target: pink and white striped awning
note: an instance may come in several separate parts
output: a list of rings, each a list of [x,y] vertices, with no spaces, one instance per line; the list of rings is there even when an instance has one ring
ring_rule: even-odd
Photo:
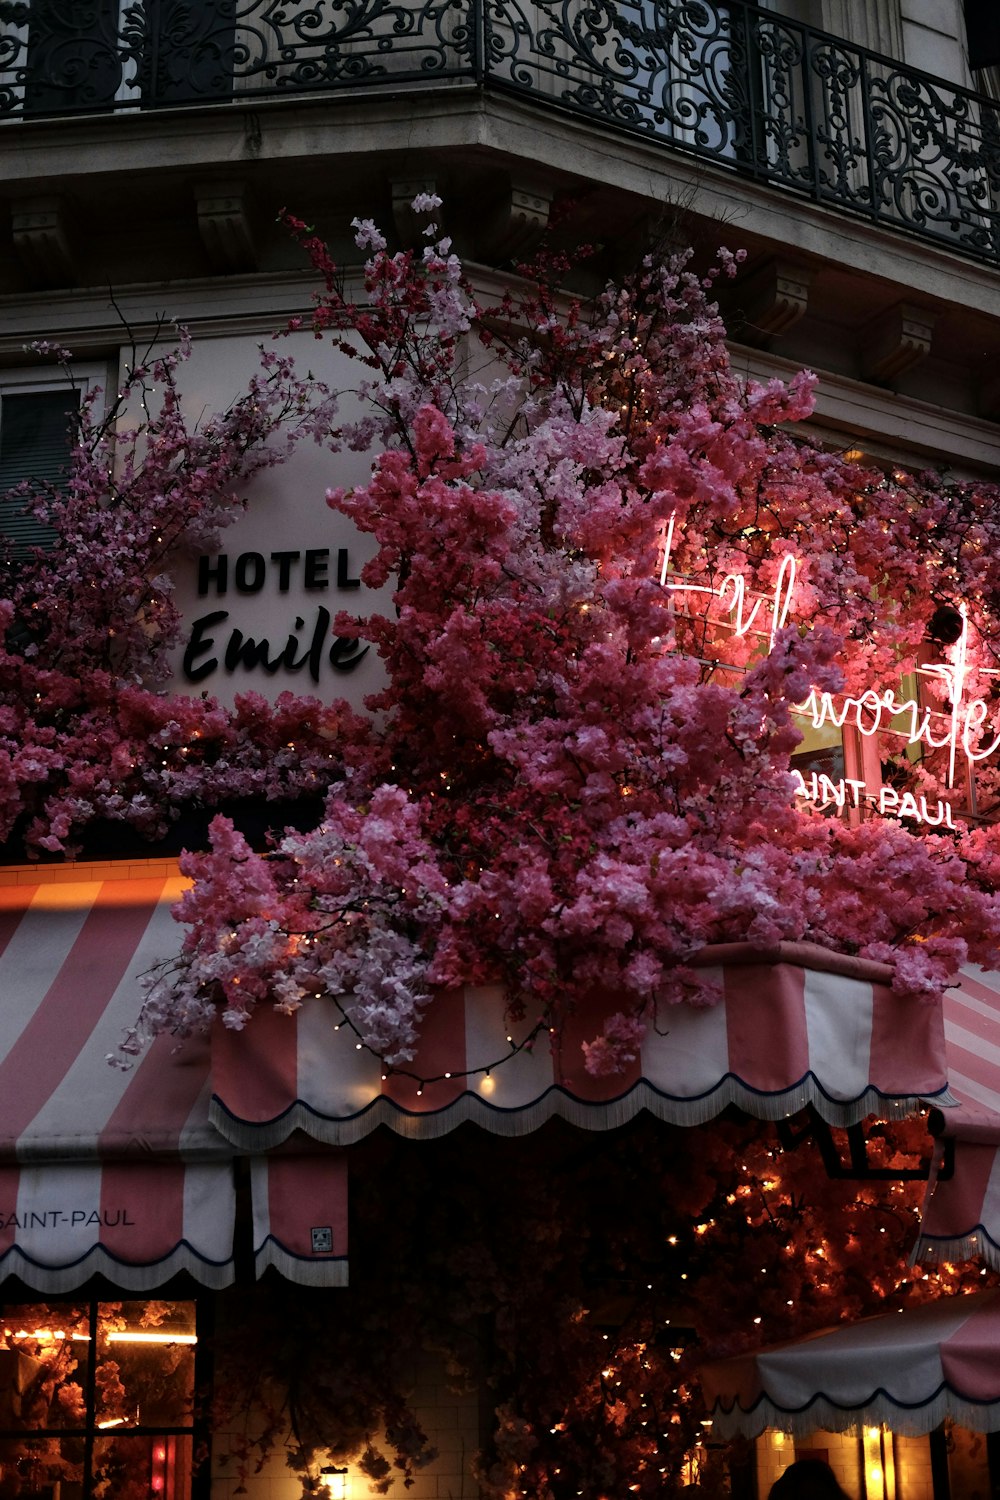
[[[304,1285],[325,1286],[346,1284],[348,1222],[347,1217],[347,1162],[343,1151],[325,1150],[313,1155],[275,1153],[250,1159],[253,1213],[255,1265],[258,1277],[271,1265],[286,1278]]]
[[[218,1029],[212,1041],[212,1124],[242,1151],[270,1150],[299,1130],[326,1144],[348,1145],[382,1124],[405,1136],[431,1138],[469,1120],[496,1133],[520,1136],[556,1115],[591,1130],[616,1126],[644,1109],[671,1123],[700,1124],[734,1103],[759,1118],[778,1119],[811,1104],[832,1124],[850,1124],[870,1113],[902,1114],[914,1111],[923,1097],[948,1100],[941,1005],[902,1002],[888,989],[886,968],[805,945],[784,944],[765,954],[744,945],[725,945],[706,954],[723,997],[715,1007],[664,1006],[631,1068],[623,1075],[596,1078],[586,1074],[581,1043],[599,1033],[602,1010],[582,1000],[559,1038],[542,1037],[530,1050],[518,1045],[530,1026],[510,1027],[499,988],[442,992],[427,1013],[417,1055],[404,1072],[387,1070],[361,1046],[335,1006],[322,998],[306,1003],[293,1019],[260,1009],[242,1034]]]
[[[949,1077],[959,1104],[942,1112],[938,1122],[940,1133],[915,1256],[926,1261],[978,1257],[1000,1269],[1000,976],[971,966],[963,970],[959,985],[945,994],[944,1013]],[[949,1156],[953,1163],[950,1177],[937,1175]]]
[[[115,1070],[106,1061],[137,1016],[142,971],[177,950],[178,932],[170,911],[185,885],[170,862],[158,860],[127,870],[115,866],[4,870],[0,880],[0,1276],[14,1275],[42,1293],[67,1292],[98,1272],[126,1290],[149,1291],[181,1270],[214,1288],[232,1281],[236,1201],[234,1149],[210,1123],[209,1045],[203,1039],[176,1050],[167,1036],[156,1040],[130,1072]],[[324,1161],[312,1157],[295,1178],[294,1158],[285,1158],[273,1175],[265,1163],[254,1174],[257,1265],[278,1264],[285,1275],[334,1285],[346,1280],[346,1176],[342,1163],[329,1153]],[[318,1229],[337,1223],[336,1244],[321,1235],[314,1251],[280,1184],[307,1174]]]
[[[310,1002],[292,1019],[262,1008],[246,1031],[175,1046],[160,1037],[127,1074],[106,1063],[140,1006],[140,974],[178,950],[171,906],[184,887],[172,863],[145,861],[128,870],[112,865],[0,871],[0,1271],[43,1291],[67,1291],[98,1271],[126,1289],[151,1289],[182,1269],[212,1287],[226,1284],[233,1275],[234,1160],[250,1157],[255,1263],[312,1285],[346,1281],[346,1170],[338,1151],[382,1123],[405,1135],[433,1137],[469,1119],[495,1132],[522,1135],[556,1114],[593,1130],[614,1126],[644,1108],[672,1123],[703,1123],[733,1102],[759,1118],[776,1119],[811,1104],[832,1124],[849,1124],[872,1112],[904,1114],[927,1098],[948,1101],[941,1006],[901,1002],[887,989],[885,969],[814,948],[786,944],[766,954],[733,944],[706,955],[723,998],[715,1007],[666,1006],[626,1075],[594,1079],[584,1070],[581,1043],[600,1031],[601,1009],[582,1001],[561,1035],[524,1049],[509,1027],[500,992],[490,988],[443,994],[429,1010],[420,1048],[408,1073],[388,1073],[355,1039],[329,1000]],[[323,1146],[304,1152],[292,1138],[299,1130]]]
[[[980,1432],[1000,1432],[1000,1289],[942,1299],[900,1312],[894,1311],[818,1334],[703,1366],[699,1374],[713,1418],[713,1435],[725,1440],[739,1434],[754,1438],[768,1427],[798,1434],[818,1429],[842,1431],[861,1423],[885,1424],[900,1433],[918,1435],[931,1431],[947,1418]]]

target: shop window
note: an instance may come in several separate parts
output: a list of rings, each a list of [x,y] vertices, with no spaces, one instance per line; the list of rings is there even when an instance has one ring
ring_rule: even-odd
[[[157,1301],[95,1302],[5,1305],[0,1330],[0,1494],[12,1500],[189,1500],[193,1465],[196,1332],[195,1303]]]

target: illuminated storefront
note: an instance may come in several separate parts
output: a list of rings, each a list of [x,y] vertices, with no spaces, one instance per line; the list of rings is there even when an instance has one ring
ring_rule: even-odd
[[[6,1494],[50,1500],[80,1500],[109,1493],[127,1500],[183,1500],[190,1492],[194,1460],[197,1339],[194,1302],[89,1302],[4,1304],[0,1352],[0,1484]]]

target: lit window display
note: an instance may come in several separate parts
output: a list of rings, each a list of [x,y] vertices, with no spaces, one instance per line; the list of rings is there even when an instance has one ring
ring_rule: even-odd
[[[141,1301],[62,1304],[42,1303],[4,1306],[0,1331],[0,1500],[183,1500],[190,1492],[193,1444],[195,1308],[190,1302]]]

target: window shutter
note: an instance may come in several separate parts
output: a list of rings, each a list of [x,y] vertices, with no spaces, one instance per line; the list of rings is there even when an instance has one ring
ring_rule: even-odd
[[[995,0],[965,0],[964,6],[970,68],[976,70],[1000,64],[1000,7]]]
[[[78,394],[70,390],[4,394],[0,403],[0,533],[9,539],[14,559],[26,559],[34,547],[51,545],[55,534],[50,527],[32,515],[23,498],[10,498],[8,492],[24,480],[34,480],[62,485],[67,480],[73,436],[70,427],[72,414],[78,407]]]

